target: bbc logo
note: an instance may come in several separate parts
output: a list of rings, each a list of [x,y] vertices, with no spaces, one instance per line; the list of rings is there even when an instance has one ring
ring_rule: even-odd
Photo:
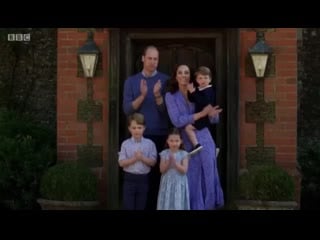
[[[18,33],[20,34],[8,34],[8,41],[29,41],[31,40],[31,36],[30,33],[26,34],[22,34]]]

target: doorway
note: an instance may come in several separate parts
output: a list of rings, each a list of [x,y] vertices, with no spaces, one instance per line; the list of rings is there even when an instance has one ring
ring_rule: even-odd
[[[119,150],[121,142],[128,137],[126,118],[122,110],[122,95],[125,78],[142,70],[142,66],[141,57],[143,49],[148,45],[154,45],[158,48],[160,53],[158,70],[170,75],[175,65],[183,63],[195,68],[202,65],[207,66],[212,70],[212,83],[216,88],[217,104],[224,109],[220,119],[220,123],[211,131],[217,145],[221,149],[218,160],[218,164],[220,176],[226,199],[228,198],[228,179],[230,174],[228,168],[228,137],[227,124],[228,116],[227,106],[228,100],[227,86],[228,70],[228,60],[227,56],[228,44],[228,35],[226,30],[222,29],[156,29],[148,30],[140,29],[120,29],[111,31],[110,38],[110,60],[111,64],[110,83],[110,109],[117,117],[109,118],[110,127],[109,138],[110,146],[109,160]],[[121,172],[115,160],[111,160],[108,165],[108,170],[109,178],[113,186],[109,186],[108,196],[109,206],[115,208],[119,207],[117,203],[121,202]],[[114,120],[118,120],[117,124]]]

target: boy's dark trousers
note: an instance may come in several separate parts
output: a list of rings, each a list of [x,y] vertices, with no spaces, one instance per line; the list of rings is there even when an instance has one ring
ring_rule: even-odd
[[[149,174],[149,189],[147,201],[147,205],[146,209],[149,210],[156,210],[157,205],[157,201],[159,189],[161,175],[160,173],[160,169],[159,164],[160,166],[160,160],[159,153],[165,148],[165,144],[167,137],[166,135],[147,135],[143,137],[150,139],[155,143],[157,151],[157,163],[151,169],[151,170]]]
[[[148,192],[149,178],[148,174],[135,174],[124,172],[123,193],[123,209],[126,210],[143,210],[146,208],[147,198]]]

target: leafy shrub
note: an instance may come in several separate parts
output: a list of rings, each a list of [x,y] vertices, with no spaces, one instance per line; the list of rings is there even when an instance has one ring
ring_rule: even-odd
[[[13,109],[21,113],[28,113],[34,118],[43,124],[47,125],[50,129],[55,129],[56,121],[56,98],[57,68],[57,29],[53,28],[0,28],[0,51],[1,55],[0,60],[0,106],[4,106],[9,109]],[[32,41],[7,41],[7,36],[11,33],[18,33],[31,34]]]
[[[293,200],[294,196],[295,187],[293,178],[283,169],[277,166],[273,165],[266,165],[252,168],[246,173],[240,176],[240,180],[239,189],[241,198],[253,200],[278,201],[286,201]]]
[[[320,173],[320,141],[313,141],[311,142],[307,142],[300,147],[299,152],[299,162],[303,176],[303,180],[306,184],[306,189],[307,187],[311,191],[319,192],[320,190],[320,177],[319,179]]]
[[[55,148],[56,142],[56,136],[55,132],[47,127],[34,121],[31,117],[25,114],[20,114],[14,111],[2,108],[0,111],[0,136],[5,136],[10,138],[14,138],[18,136],[31,136],[34,140],[36,146],[40,148],[45,145],[52,147],[50,148]]]
[[[41,180],[40,189],[40,193],[42,198],[51,200],[68,201],[93,201],[97,200],[97,180],[96,176],[92,173],[90,169],[76,163],[62,163],[56,165],[52,167],[46,172]]]
[[[2,200],[9,199],[14,201],[14,208],[19,209],[32,209],[35,205],[38,194],[40,179],[45,170],[49,168],[53,161],[53,151],[47,146],[43,146],[40,148],[36,145],[36,141],[30,136],[18,136],[14,138],[11,138],[0,136],[0,192],[6,192],[5,196],[2,196]]]
[[[13,200],[13,206],[17,209],[34,209],[37,205],[36,201],[39,193],[39,185],[40,179],[45,170],[55,163],[56,159],[55,142],[55,135],[52,131],[31,119],[31,117],[1,108],[0,111],[0,200]]]
[[[320,191],[320,142],[318,139],[314,139],[310,138],[311,139],[301,139],[299,147],[298,158],[301,169],[302,175],[302,179],[301,186],[302,184],[301,193],[301,209],[319,209]]]

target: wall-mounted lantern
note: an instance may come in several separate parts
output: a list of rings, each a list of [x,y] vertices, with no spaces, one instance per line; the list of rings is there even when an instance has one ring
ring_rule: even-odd
[[[78,54],[80,58],[84,74],[86,78],[93,78],[95,73],[96,68],[100,51],[93,39],[93,32],[89,31],[86,43],[81,47],[79,48],[78,53]]]
[[[265,71],[267,66],[268,60],[272,52],[272,49],[265,42],[264,36],[264,32],[257,32],[256,35],[256,43],[253,47],[249,49],[249,53],[251,57],[256,75],[257,78],[263,78],[265,75]]]

